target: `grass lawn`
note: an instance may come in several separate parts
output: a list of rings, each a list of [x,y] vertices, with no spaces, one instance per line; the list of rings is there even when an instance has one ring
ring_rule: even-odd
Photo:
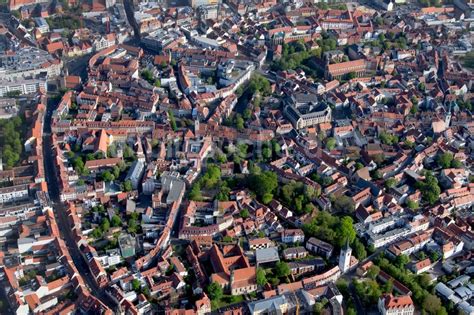
[[[213,301],[211,302],[212,310],[215,310],[228,305],[238,303],[243,301],[244,300],[244,296],[242,295],[235,296],[229,295],[223,295],[221,299],[216,301]]]

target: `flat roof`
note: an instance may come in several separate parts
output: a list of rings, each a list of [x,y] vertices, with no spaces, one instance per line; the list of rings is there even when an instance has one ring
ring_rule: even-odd
[[[270,248],[258,249],[256,251],[256,261],[259,262],[265,262],[280,261],[278,251],[279,250],[275,247],[268,247]]]

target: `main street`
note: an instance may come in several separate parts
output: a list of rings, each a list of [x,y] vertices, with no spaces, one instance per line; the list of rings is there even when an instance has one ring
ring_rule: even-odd
[[[53,203],[53,207],[59,229],[62,237],[65,241],[72,259],[78,271],[83,278],[91,293],[102,302],[113,310],[116,310],[116,303],[106,294],[104,290],[99,288],[90,272],[88,264],[77,246],[73,236],[72,231],[68,222],[66,214],[67,209],[60,199],[60,193],[56,167],[54,161],[54,153],[52,149],[51,132],[51,122],[52,114],[58,103],[48,99],[47,110],[44,121],[43,130],[43,145],[44,165],[47,184],[50,198]]]

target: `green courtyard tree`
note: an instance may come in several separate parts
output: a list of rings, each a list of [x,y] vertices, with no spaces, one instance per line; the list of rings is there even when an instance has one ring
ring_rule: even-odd
[[[419,182],[415,185],[419,188],[422,194],[422,198],[431,205],[435,204],[438,201],[441,190],[440,186],[438,185],[438,181],[436,177],[430,172],[426,172],[424,182]]]
[[[116,227],[121,226],[122,222],[120,217],[117,215],[113,215],[111,219],[111,223],[112,227]]]
[[[256,275],[256,281],[259,286],[263,286],[268,282],[266,276],[265,270],[261,268],[257,268]]]
[[[436,160],[437,164],[442,168],[445,169],[451,167],[451,163],[453,160],[453,154],[450,152],[447,152],[437,155]]]
[[[223,290],[221,286],[216,282],[212,282],[207,288],[207,291],[211,300],[215,301],[221,299],[223,295]]]
[[[336,145],[336,140],[334,138],[330,137],[325,139],[325,145],[326,149],[330,151],[334,149]]]
[[[283,277],[288,277],[286,276],[290,275],[290,269],[287,263],[282,261],[280,261],[276,263],[275,268],[275,275],[278,277],[282,278]]]
[[[272,194],[278,186],[278,180],[277,175],[273,172],[269,171],[265,171],[259,174],[252,174],[249,179],[250,188],[260,197],[262,197],[266,194]]]

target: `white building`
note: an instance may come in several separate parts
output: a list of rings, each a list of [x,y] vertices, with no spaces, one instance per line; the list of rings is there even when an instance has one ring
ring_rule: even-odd
[[[396,296],[390,295],[384,295],[379,299],[378,306],[379,311],[383,315],[413,315],[415,309],[413,301],[409,295]]]
[[[305,237],[304,232],[300,229],[285,229],[282,233],[281,237],[281,241],[284,243],[294,243],[298,242],[303,243]]]
[[[47,92],[47,84],[46,80],[38,79],[15,80],[11,81],[1,80],[0,78],[0,97],[6,97],[8,92],[14,92],[19,91],[20,95],[36,93],[37,92]]]
[[[16,201],[24,200],[28,198],[28,185],[17,185],[15,186],[0,188],[0,204],[2,203],[6,203]]]

